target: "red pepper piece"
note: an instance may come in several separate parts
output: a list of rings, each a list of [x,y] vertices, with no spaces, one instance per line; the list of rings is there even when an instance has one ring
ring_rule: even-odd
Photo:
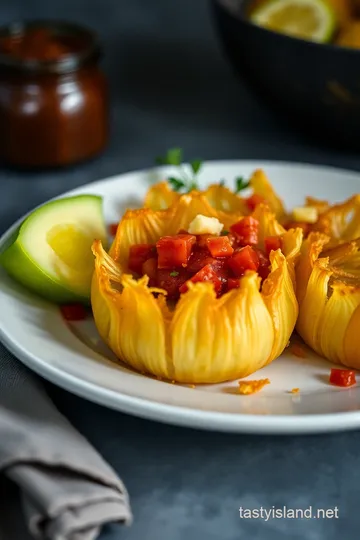
[[[150,244],[136,244],[131,246],[129,251],[129,255],[128,266],[131,271],[136,273],[140,275],[142,274],[142,267],[144,262],[148,259],[153,257],[156,250],[154,246]]]
[[[219,296],[225,292],[226,292],[227,288],[227,284],[229,275],[229,270],[227,264],[228,259],[215,259],[213,263],[211,263],[211,266],[214,271],[220,280],[221,282],[221,290],[216,294]]]
[[[221,290],[222,286],[222,281],[218,276],[216,272],[211,265],[207,265],[204,267],[192,277],[190,281],[194,283],[199,282],[212,282],[214,286],[216,294],[219,294]],[[188,289],[187,283],[184,283],[180,288],[180,293],[185,293]]]
[[[223,236],[219,237],[213,237],[207,239],[207,246],[209,250],[211,255],[215,258],[219,258],[228,257],[232,255],[234,251],[234,249],[231,244],[227,236]]]
[[[149,284],[150,286],[154,286],[156,285],[157,273],[157,258],[153,257],[149,259],[148,259],[143,263],[142,268],[142,273],[143,275],[147,275],[149,278]]]
[[[250,216],[246,216],[236,223],[231,226],[230,231],[236,235],[240,244],[244,246],[247,245],[256,245],[258,242],[258,238],[259,222],[254,218]]]
[[[231,269],[236,277],[240,277],[244,274],[246,270],[252,270],[257,271],[259,267],[259,258],[257,252],[250,246],[246,246],[241,248],[234,253],[232,257],[228,260],[228,264]]]
[[[228,291],[234,289],[239,288],[240,286],[240,278],[230,278],[229,276],[227,283],[227,289]]]
[[[180,295],[180,291],[179,290],[184,283],[188,280],[190,276],[188,272],[184,269],[174,270],[158,269],[157,274],[156,285],[161,288],[167,291],[167,298],[174,300],[178,299]]]
[[[175,267],[187,266],[191,253],[192,247],[196,241],[196,237],[194,235],[186,234],[180,234],[172,236],[164,236],[157,242],[156,246],[158,254],[158,268],[163,269],[171,269]]]
[[[257,271],[259,275],[262,279],[266,279],[268,276],[270,272],[270,262],[268,258],[263,251],[259,248],[253,248],[256,252],[259,259],[259,266]]]
[[[211,256],[207,248],[199,248],[196,245],[193,250],[190,258],[188,262],[187,269],[190,273],[195,273],[208,264],[212,264],[216,262],[216,259]]]
[[[197,246],[200,248],[206,248],[207,246],[207,240],[210,238],[214,238],[214,236],[210,234],[200,234],[202,235],[197,235]]]
[[[356,384],[356,375],[355,371],[351,370],[343,369],[332,368],[330,373],[330,377],[329,379],[331,384],[342,387],[347,387],[352,386]]]
[[[266,237],[264,241],[266,254],[269,256],[270,252],[272,251],[276,251],[277,249],[281,249],[282,245],[282,241],[280,237],[276,236],[268,236],[270,237]]]
[[[227,236],[227,237],[229,240],[230,244],[234,249],[239,246],[238,241],[238,239],[236,235],[230,232],[229,233]]]
[[[258,205],[265,202],[266,200],[264,197],[258,194],[253,194],[245,200],[246,204],[249,209],[249,210],[253,211],[256,207]]]

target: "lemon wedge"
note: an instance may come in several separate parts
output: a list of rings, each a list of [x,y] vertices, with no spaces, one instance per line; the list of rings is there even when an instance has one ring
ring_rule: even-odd
[[[336,18],[334,10],[330,4],[324,0],[271,0],[263,3],[252,12],[250,16],[251,22],[267,29],[288,35],[294,37],[321,43],[325,43],[331,40],[336,26]]]
[[[102,198],[94,195],[81,195],[52,201],[35,210],[26,218],[5,245],[0,255],[0,265],[15,279],[29,289],[47,299],[59,303],[78,302],[89,303],[91,282],[94,267],[94,259],[91,249],[91,245],[95,239],[100,239],[107,244],[107,237],[102,208]]]

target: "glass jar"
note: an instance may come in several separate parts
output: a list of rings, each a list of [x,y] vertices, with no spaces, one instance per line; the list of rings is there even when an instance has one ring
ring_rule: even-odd
[[[0,29],[0,160],[6,163],[22,167],[52,167],[69,165],[95,156],[105,147],[108,139],[108,111],[106,79],[99,66],[101,53],[99,44],[95,35],[92,31],[76,24],[61,22],[38,21],[29,23],[17,23]]]

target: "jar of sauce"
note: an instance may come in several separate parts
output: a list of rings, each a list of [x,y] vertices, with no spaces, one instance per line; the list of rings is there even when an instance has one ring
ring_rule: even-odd
[[[92,31],[76,24],[61,22],[37,22],[13,24],[0,29],[0,161],[20,167],[53,167],[69,165],[96,156],[105,146],[108,139],[108,113],[106,79],[99,66],[101,53],[99,44],[95,35]]]

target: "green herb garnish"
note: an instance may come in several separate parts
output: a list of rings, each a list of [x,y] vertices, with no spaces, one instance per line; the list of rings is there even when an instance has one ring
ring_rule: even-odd
[[[182,150],[181,148],[171,148],[173,149],[169,149],[164,157],[160,156],[156,158],[156,163],[160,165],[169,165],[180,166],[182,162],[183,155]]]
[[[186,185],[184,181],[175,177],[169,177],[167,180],[170,185],[174,191],[179,191],[185,187],[186,187]]]
[[[228,230],[224,230],[221,232],[221,236],[226,236],[230,233],[229,232]]]
[[[221,181],[220,179],[219,185],[221,186],[225,186],[225,181],[223,178]]]
[[[249,187],[250,183],[250,181],[246,181],[243,177],[239,176],[240,177],[235,178],[235,193],[238,193],[243,190]]]
[[[197,159],[190,162],[190,165],[192,169],[194,175],[197,175],[200,170],[202,166],[202,160]]]
[[[177,277],[179,274],[179,272],[177,271],[173,271],[168,274],[172,277]]]
[[[195,189],[198,189],[197,176],[202,166],[203,161],[199,159],[193,160],[189,163],[191,171],[191,175],[188,175],[183,165],[183,153],[181,148],[173,148],[168,150],[165,156],[156,158],[156,163],[159,165],[169,165],[179,167],[179,177],[175,176],[167,178],[168,183],[174,191],[187,193]]]

